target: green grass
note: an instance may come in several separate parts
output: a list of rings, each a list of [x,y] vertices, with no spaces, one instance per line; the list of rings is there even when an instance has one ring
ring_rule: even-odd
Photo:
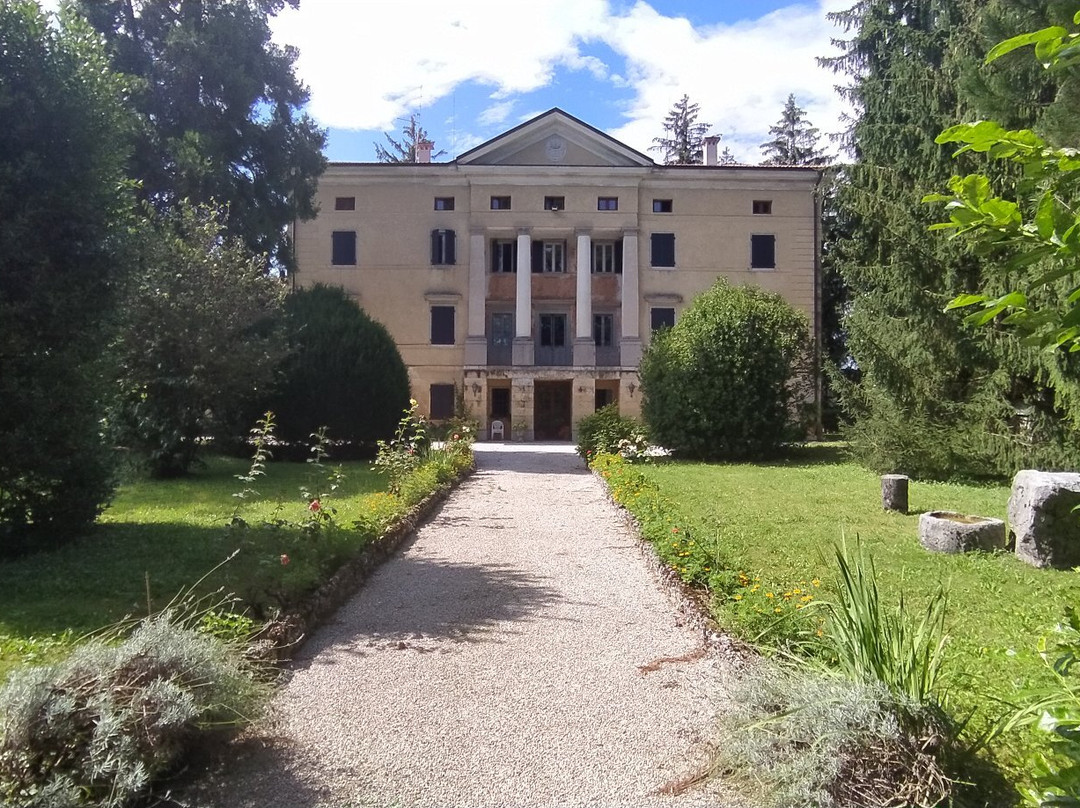
[[[235,477],[248,471],[249,461],[216,458],[188,478],[162,481],[142,480],[123,486],[91,535],[58,550],[0,563],[0,681],[13,665],[52,659],[81,635],[133,615],[146,615],[148,592],[151,610],[159,609],[242,546],[241,552],[204,582],[203,591],[222,589],[254,599],[261,597],[252,584],[308,587],[313,568],[305,565],[307,550],[326,537],[295,530],[228,530],[238,500],[232,495],[246,486]],[[312,483],[313,467],[307,464],[271,464],[254,486],[261,496],[242,505],[241,514],[248,523],[277,519],[300,522],[308,515],[298,487]],[[337,522],[345,526],[369,514],[386,486],[385,478],[375,474],[367,463],[345,463],[345,483],[327,502],[338,509]],[[371,537],[356,531],[343,531],[344,541],[359,545]],[[288,568],[280,564],[281,552],[291,555]]]
[[[882,510],[878,476],[846,460],[838,446],[821,445],[804,448],[787,460],[771,464],[706,464],[673,462],[637,467],[689,524],[698,525],[693,541],[717,544],[709,550],[746,577],[733,576],[726,593],[717,596],[717,611],[722,620],[737,621],[750,610],[733,608],[735,595],[741,595],[739,606],[770,592],[784,606],[783,595],[797,589],[821,599],[837,576],[833,545],[845,538],[851,544],[857,539],[874,557],[884,604],[895,603],[903,590],[912,611],[921,612],[941,582],[948,592],[946,681],[952,683],[947,695],[955,715],[977,710],[972,728],[985,727],[1000,710],[996,702],[1012,700],[1024,686],[1047,681],[1046,669],[1036,650],[1037,641],[1059,622],[1067,605],[1080,603],[1080,578],[1072,571],[1036,570],[1007,553],[946,555],[927,553],[918,542],[918,513],[938,509],[1004,518],[1009,492],[1007,485],[972,485],[911,482],[909,516]],[[999,741],[998,750],[1014,765],[1030,740],[1016,737]]]

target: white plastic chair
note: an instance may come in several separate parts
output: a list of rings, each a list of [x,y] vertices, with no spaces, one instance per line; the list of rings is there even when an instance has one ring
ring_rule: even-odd
[[[490,428],[490,435],[492,440],[505,440],[505,430],[504,423],[500,420],[491,421]]]

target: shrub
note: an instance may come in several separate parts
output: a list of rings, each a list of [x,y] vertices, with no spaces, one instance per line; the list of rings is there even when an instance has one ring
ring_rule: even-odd
[[[56,665],[15,670],[0,691],[0,803],[28,808],[87,805],[120,806],[146,792],[153,778],[173,767],[195,731],[244,724],[259,714],[268,692],[236,653],[216,638],[180,625],[172,613],[167,612],[145,619],[127,640],[115,646],[98,639],[78,647],[68,659]]]
[[[409,406],[409,382],[407,370],[394,342],[384,326],[372,319],[339,288],[318,284],[296,292],[286,300],[286,320],[292,352],[280,368],[277,391],[269,408],[277,414],[281,439],[292,442],[304,442],[320,427],[325,427],[335,440],[366,444],[388,439],[393,435],[401,412]]]
[[[578,437],[577,452],[582,458],[587,460],[602,453],[630,455],[629,459],[639,456],[649,447],[644,427],[635,419],[619,414],[617,404],[610,404],[583,418],[578,423]]]
[[[922,730],[916,731],[898,717],[919,707],[897,704],[894,696],[880,684],[856,682],[802,670],[759,666],[731,685],[729,707],[718,723],[716,770],[766,806],[780,808],[797,805],[824,808],[861,808],[865,806],[931,806],[941,804],[950,793],[951,785],[934,753],[942,742],[932,715],[914,725]]]
[[[752,287],[733,287],[722,279],[693,302],[673,328],[655,334],[641,362],[640,373],[644,398],[642,411],[652,440],[675,452],[706,459],[738,459],[765,456],[775,451],[785,442],[805,435],[800,409],[808,397],[805,385],[810,379],[810,344],[807,320],[778,295]]]

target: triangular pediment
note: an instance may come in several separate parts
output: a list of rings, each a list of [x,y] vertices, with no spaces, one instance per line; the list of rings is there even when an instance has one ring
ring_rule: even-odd
[[[554,108],[460,155],[455,162],[464,165],[519,166],[587,166],[618,167],[647,167],[655,165],[650,158],[565,112],[558,108]]]

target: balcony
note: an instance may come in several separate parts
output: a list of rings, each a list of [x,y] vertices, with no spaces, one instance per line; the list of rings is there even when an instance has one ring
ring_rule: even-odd
[[[537,366],[571,366],[573,363],[573,350],[571,345],[552,346],[536,345],[534,352],[534,364]]]
[[[596,367],[616,367],[620,365],[620,349],[618,345],[610,345],[606,346],[597,346],[595,350],[596,356]]]
[[[487,354],[487,364],[490,366],[510,366],[512,362],[513,347],[512,342],[504,340],[495,340],[493,339],[488,341]]]

